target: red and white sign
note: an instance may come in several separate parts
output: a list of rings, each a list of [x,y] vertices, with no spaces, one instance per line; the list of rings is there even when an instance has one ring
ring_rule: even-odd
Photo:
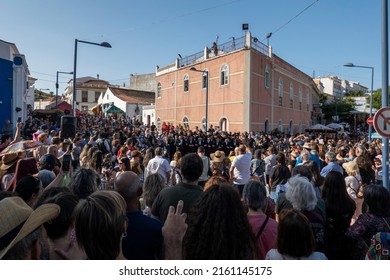
[[[390,136],[390,107],[385,107],[380,109],[379,109],[374,116],[374,127],[375,129],[381,136],[389,138]]]
[[[371,126],[375,125],[374,124],[374,117],[372,116],[373,117],[369,117],[367,120],[367,124]]]

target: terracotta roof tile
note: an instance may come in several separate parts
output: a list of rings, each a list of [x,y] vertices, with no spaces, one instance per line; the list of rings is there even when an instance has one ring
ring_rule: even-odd
[[[154,92],[144,91],[129,89],[117,88],[113,87],[109,87],[110,91],[117,97],[122,100],[129,103],[150,104],[155,102],[155,94]]]

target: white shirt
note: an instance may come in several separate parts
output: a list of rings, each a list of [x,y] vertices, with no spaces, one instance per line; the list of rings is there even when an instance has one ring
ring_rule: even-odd
[[[250,177],[250,165],[252,158],[252,154],[251,152],[247,152],[247,153],[236,156],[233,161],[232,166],[234,169],[233,173],[235,178],[233,181],[234,184],[236,184],[240,185],[245,184],[249,181]]]
[[[164,179],[167,179],[167,173],[171,172],[171,167],[168,161],[160,156],[155,156],[155,158],[151,159],[148,163],[147,167],[146,168],[146,176],[153,174],[158,173],[163,176]]]

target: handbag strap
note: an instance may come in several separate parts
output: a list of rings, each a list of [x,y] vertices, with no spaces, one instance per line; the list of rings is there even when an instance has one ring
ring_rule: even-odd
[[[383,217],[382,216],[383,221],[384,221],[388,228],[388,230],[390,230],[390,226],[386,219]]]
[[[267,216],[265,220],[259,230],[257,234],[256,239],[258,239],[264,230],[265,227],[269,219],[269,216]]]
[[[253,176],[261,166],[261,162],[258,167],[251,173],[251,176]]]

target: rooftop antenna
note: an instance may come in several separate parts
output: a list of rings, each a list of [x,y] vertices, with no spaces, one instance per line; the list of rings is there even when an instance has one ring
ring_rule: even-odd
[[[271,38],[272,34],[272,32],[271,32],[267,35],[266,40],[267,38],[267,46],[269,46],[269,39]]]

